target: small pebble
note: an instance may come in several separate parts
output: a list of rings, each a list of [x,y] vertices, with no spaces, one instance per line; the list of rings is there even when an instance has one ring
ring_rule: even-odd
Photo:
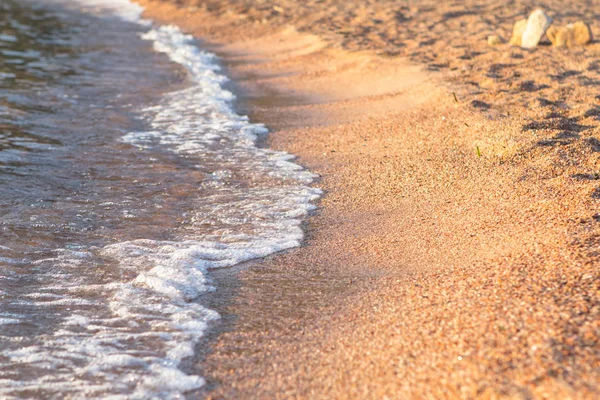
[[[530,49],[536,47],[548,28],[551,24],[552,20],[543,10],[537,9],[531,13],[527,21],[527,23],[521,39],[521,47]]]
[[[552,26],[547,30],[546,35],[555,47],[569,47],[569,48],[586,45],[592,41],[592,33],[589,25],[582,21],[578,21],[578,22],[561,27]]]
[[[503,42],[503,40],[497,35],[490,35],[489,37],[488,35],[487,41],[488,45],[492,46],[496,46],[502,44]]]
[[[510,40],[510,44],[514,46],[521,46],[522,37],[523,33],[524,32],[527,25],[527,19],[522,19],[517,21],[516,21],[513,27],[513,32]]]

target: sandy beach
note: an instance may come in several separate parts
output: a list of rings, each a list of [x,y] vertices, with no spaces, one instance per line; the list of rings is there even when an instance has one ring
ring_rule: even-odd
[[[487,35],[495,34],[508,41],[514,20],[526,16],[538,5],[532,1],[492,2],[469,0],[444,3],[429,1],[343,1],[139,0],[150,19],[175,24],[198,37],[206,48],[221,57],[235,92],[240,94],[239,109],[270,128],[267,146],[297,155],[299,163],[320,176],[316,185],[325,191],[317,212],[307,221],[305,246],[247,266],[240,272],[220,272],[225,300],[216,305],[225,322],[208,339],[211,348],[188,367],[207,378],[207,387],[189,398],[337,398],[341,399],[426,398],[597,398],[600,394],[600,96],[600,42],[573,49],[556,49],[546,40],[535,50],[487,44]],[[560,25],[583,19],[600,35],[600,4],[591,1],[572,3],[545,1],[548,14]]]

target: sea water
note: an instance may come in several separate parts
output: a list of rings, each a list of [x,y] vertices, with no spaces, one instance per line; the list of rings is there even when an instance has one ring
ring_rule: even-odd
[[[0,398],[178,398],[204,384],[203,378],[186,372],[181,361],[193,355],[198,341],[219,315],[202,305],[202,295],[214,290],[207,272],[298,246],[303,238],[301,223],[321,193],[310,185],[314,176],[294,163],[291,155],[256,146],[267,129],[234,112],[234,95],[222,87],[227,80],[220,71],[216,57],[200,49],[194,39],[174,26],[156,26],[140,18],[141,8],[124,0],[0,0]]]

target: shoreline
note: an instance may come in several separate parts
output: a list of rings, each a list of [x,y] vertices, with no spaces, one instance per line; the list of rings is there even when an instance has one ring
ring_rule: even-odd
[[[326,190],[318,214],[309,219],[304,246],[263,260],[240,273],[228,306],[233,328],[212,337],[211,348],[198,365],[211,387],[207,398],[308,398],[317,396],[338,398],[427,397],[553,397],[590,398],[598,394],[599,341],[597,247],[598,227],[594,216],[598,210],[593,179],[577,179],[575,174],[587,174],[581,166],[596,164],[595,127],[568,143],[583,163],[559,163],[562,146],[534,146],[536,141],[553,140],[554,131],[524,131],[522,117],[509,107],[487,114],[472,106],[473,94],[449,72],[433,72],[402,59],[383,57],[371,51],[349,52],[315,35],[267,24],[248,24],[246,38],[236,37],[240,26],[228,33],[227,19],[218,20],[202,10],[181,8],[155,0],[142,0],[147,15],[160,22],[171,22],[208,41],[207,49],[220,55],[242,96],[241,108],[270,128],[269,147],[298,155],[300,164],[322,177],[318,185]]]

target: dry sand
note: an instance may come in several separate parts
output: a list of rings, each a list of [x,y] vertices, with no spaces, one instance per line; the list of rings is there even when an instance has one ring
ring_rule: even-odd
[[[188,0],[139,0],[153,19],[176,24],[205,40],[205,45],[223,59],[243,98],[240,107],[256,121],[266,122],[272,131],[268,145],[298,155],[301,163],[323,178],[316,184],[326,190],[318,213],[308,221],[306,246],[248,267],[219,288],[226,300],[217,304],[226,322],[208,341],[210,348],[194,365],[209,382],[206,389],[189,397],[230,398],[597,398],[600,394],[600,143],[598,93],[600,82],[600,43],[579,49],[559,50],[546,45],[532,51],[485,44],[487,35],[496,33],[507,39],[513,20],[534,8],[533,2],[423,1],[418,2],[317,0],[296,1]],[[592,2],[571,3],[546,1],[554,20],[564,23],[585,17],[596,33],[600,6]]]

